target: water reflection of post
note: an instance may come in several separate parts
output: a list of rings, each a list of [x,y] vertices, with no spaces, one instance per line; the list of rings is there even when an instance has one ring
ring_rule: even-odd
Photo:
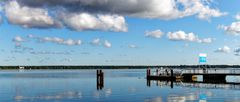
[[[151,83],[150,80],[147,79],[147,86],[150,87],[151,87]]]
[[[173,80],[171,80],[171,88],[173,88]]]
[[[149,67],[147,70],[146,80],[147,78],[147,86],[150,87],[151,85],[151,83],[149,79],[148,78],[150,75],[151,77],[151,71]]]
[[[102,90],[102,89],[104,86],[104,72],[103,74],[102,70],[97,70],[97,90]]]

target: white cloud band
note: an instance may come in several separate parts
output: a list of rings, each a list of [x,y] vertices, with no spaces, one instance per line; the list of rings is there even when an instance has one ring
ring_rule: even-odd
[[[150,31],[146,31],[145,34],[146,37],[161,38],[164,34],[164,32],[162,32],[162,31],[158,29],[159,30]]]
[[[221,48],[219,48],[214,52],[225,53],[230,53],[231,52],[231,48],[227,47],[229,46],[225,46]]]

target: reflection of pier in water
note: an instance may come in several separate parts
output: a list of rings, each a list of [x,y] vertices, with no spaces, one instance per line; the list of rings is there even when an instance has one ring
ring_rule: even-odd
[[[185,87],[194,88],[199,88],[214,89],[236,89],[240,90],[240,83],[228,82],[224,82],[226,83],[218,82],[220,83],[216,82],[217,81],[211,83],[211,82],[195,81],[189,82],[185,81],[181,81],[165,80],[147,80],[147,86],[150,87],[151,87],[152,82],[156,82],[156,86],[170,86],[172,88],[175,86]]]

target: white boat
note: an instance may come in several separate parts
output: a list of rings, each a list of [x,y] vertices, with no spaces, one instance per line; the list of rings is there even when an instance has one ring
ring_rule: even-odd
[[[19,72],[24,72],[24,67],[23,66],[19,66]]]
[[[19,66],[20,71],[21,69],[25,69],[24,68],[23,66]]]

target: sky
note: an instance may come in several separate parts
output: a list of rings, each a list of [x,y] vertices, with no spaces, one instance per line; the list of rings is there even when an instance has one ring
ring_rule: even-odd
[[[240,13],[239,0],[0,0],[0,65],[194,65],[198,64],[198,58],[200,53],[207,53],[207,64],[232,64],[237,65],[240,61]]]

